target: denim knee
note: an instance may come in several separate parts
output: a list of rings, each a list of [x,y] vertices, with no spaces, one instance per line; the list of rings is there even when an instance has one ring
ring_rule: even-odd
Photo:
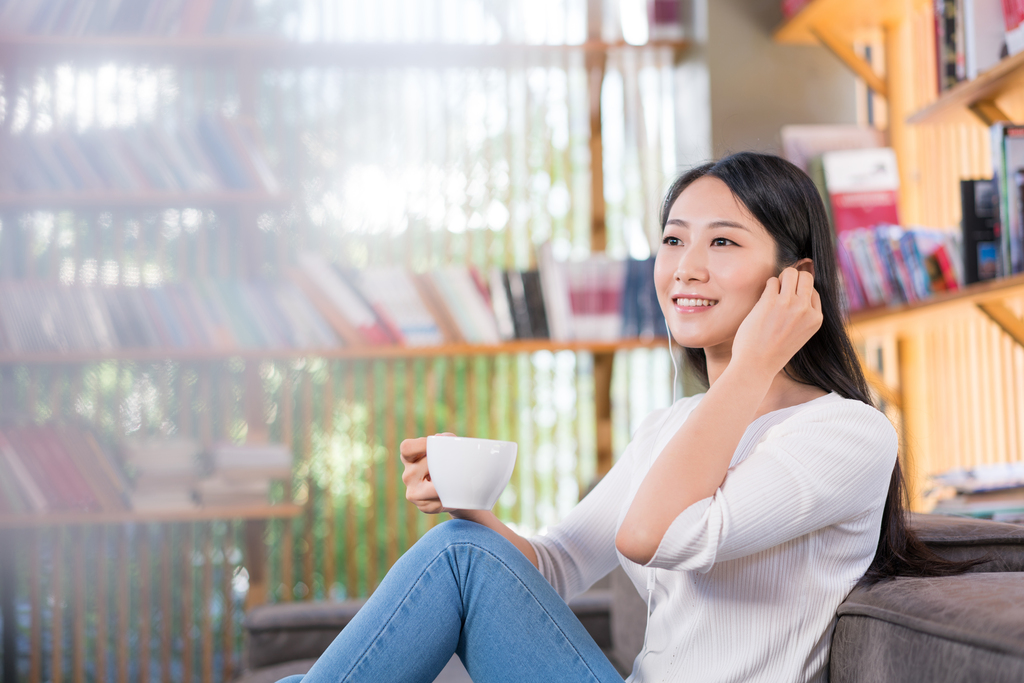
[[[492,550],[497,551],[507,546],[514,548],[509,541],[496,532],[481,524],[466,520],[452,519],[438,525],[429,531],[421,538],[420,543],[424,543],[430,546],[435,546],[438,550],[462,543],[469,543],[482,546]]]

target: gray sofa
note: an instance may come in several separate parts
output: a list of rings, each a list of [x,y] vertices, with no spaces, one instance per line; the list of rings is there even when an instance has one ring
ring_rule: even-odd
[[[987,558],[968,575],[936,578],[901,578],[854,590],[839,609],[830,662],[830,680],[834,683],[940,683],[1024,681],[1024,526],[933,515],[912,515],[912,524],[924,542],[939,554],[952,559]],[[361,601],[265,605],[250,611],[244,620],[247,634],[246,669],[237,683],[272,683],[285,675],[304,672],[358,610]],[[618,570],[569,604],[621,672],[628,673],[642,644],[646,607],[625,574]],[[434,683],[472,683],[456,657]]]

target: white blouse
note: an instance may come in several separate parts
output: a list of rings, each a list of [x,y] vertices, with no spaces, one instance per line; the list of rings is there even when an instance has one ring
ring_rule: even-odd
[[[767,414],[753,421],[740,441],[723,484],[714,495],[691,505],[674,520],[651,561],[644,567],[624,558],[615,548],[615,535],[649,467],[704,395],[685,398],[647,417],[618,462],[590,493],[561,522],[529,540],[538,554],[540,571],[566,601],[621,564],[642,596],[646,598],[649,579],[654,578],[647,648],[635,660],[629,682],[680,681],[766,683],[827,680],[827,662],[836,609],[870,565],[877,546],[883,508],[899,444],[895,430],[883,414],[871,406],[833,394]]]

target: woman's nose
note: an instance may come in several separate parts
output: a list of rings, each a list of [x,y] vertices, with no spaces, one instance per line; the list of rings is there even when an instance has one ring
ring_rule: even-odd
[[[708,276],[706,252],[698,246],[692,245],[682,250],[676,268],[674,275],[675,279],[682,282],[693,281],[703,282],[707,280]]]

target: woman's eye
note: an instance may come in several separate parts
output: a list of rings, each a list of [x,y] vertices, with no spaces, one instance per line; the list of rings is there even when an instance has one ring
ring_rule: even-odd
[[[661,244],[672,246],[677,246],[681,244],[679,238],[671,236],[664,236]]]
[[[732,241],[725,238],[716,238],[712,240],[712,246],[725,246],[729,245],[734,244]]]

